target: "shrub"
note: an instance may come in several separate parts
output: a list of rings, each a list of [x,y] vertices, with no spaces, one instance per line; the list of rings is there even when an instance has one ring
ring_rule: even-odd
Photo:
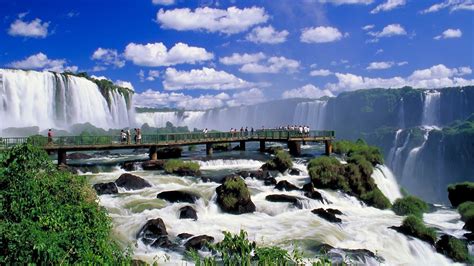
[[[363,140],[359,139],[357,142],[343,141],[338,141],[334,143],[334,151],[336,154],[343,155],[349,158],[354,156],[359,155],[363,157],[373,165],[383,164],[383,156],[379,148],[372,146],[367,145]]]
[[[277,170],[281,172],[283,172],[292,167],[293,165],[291,157],[288,152],[287,152],[283,150],[277,150],[275,154],[275,157],[268,161],[266,163],[263,167],[269,170]]]
[[[85,177],[73,175],[69,173],[56,170],[45,152],[28,144],[23,144],[15,147],[4,154],[0,164],[0,185],[1,189],[0,204],[0,233],[2,237],[0,244],[0,264],[87,264],[123,264],[129,261],[128,254],[122,250],[110,237],[112,224],[104,209],[97,204],[95,194],[86,181]]]
[[[406,197],[399,199],[397,199],[394,203],[392,207],[392,210],[398,215],[414,215],[418,217],[422,217],[423,213],[427,212],[429,209],[429,205],[419,198],[414,196],[406,196]]]
[[[180,170],[190,170],[194,172],[199,172],[200,168],[199,164],[195,162],[186,162],[179,159],[171,159],[167,161],[166,161],[164,165],[164,168],[167,173],[174,173]]]
[[[361,199],[366,203],[371,206],[381,209],[386,209],[391,207],[391,204],[387,197],[382,193],[378,187],[376,187],[371,191],[361,195]]]
[[[402,223],[401,229],[407,234],[428,242],[432,244],[434,244],[434,243],[436,239],[436,233],[434,229],[426,227],[423,222],[419,217],[412,215],[410,215],[404,219]]]
[[[468,262],[470,258],[469,259],[469,254],[466,242],[449,235],[443,235],[440,240],[436,244],[436,249],[438,252],[443,254],[457,262]]]
[[[474,202],[468,201],[470,202],[465,202],[459,205],[458,208],[458,212],[460,213],[462,221],[466,222],[464,228],[471,231],[474,231]]]
[[[315,186],[321,188],[342,189],[344,186],[344,176],[342,175],[343,171],[343,167],[339,161],[333,157],[329,157],[323,156],[311,160],[307,167],[312,181]],[[348,183],[344,191],[349,191]]]

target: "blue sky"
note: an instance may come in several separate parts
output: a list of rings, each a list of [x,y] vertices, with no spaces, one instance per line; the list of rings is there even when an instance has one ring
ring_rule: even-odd
[[[424,88],[431,88],[474,84],[472,69],[474,65],[474,0],[281,0],[277,1],[181,0],[48,1],[44,0],[16,1],[0,0],[2,22],[0,34],[0,64],[4,67],[42,70],[87,72],[97,77],[106,78],[123,85],[132,85],[136,92],[135,101],[137,105],[175,107],[193,109],[200,109],[256,103],[274,99],[297,97],[316,98],[326,95],[336,95],[344,91],[377,87],[395,88],[407,85]]]

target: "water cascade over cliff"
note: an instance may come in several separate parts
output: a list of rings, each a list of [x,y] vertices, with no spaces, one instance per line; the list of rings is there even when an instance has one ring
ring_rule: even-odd
[[[11,127],[22,127],[37,126],[42,129],[49,128],[67,128],[73,124],[88,123],[101,128],[115,128],[126,127],[133,124],[133,115],[131,109],[131,98],[132,92],[124,88],[120,90],[99,88],[97,84],[89,79],[68,74],[62,74],[51,72],[46,72],[0,69],[0,129]]]

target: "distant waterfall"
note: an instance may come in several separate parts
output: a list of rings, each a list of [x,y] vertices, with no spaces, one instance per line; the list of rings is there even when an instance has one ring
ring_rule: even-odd
[[[399,102],[400,106],[399,104],[398,119],[398,124],[399,128],[405,128],[405,107],[404,100],[402,97]]]
[[[435,126],[439,125],[440,111],[440,103],[441,93],[438,91],[429,91],[424,93],[424,102],[422,120],[422,125],[425,126]]]
[[[324,129],[325,123],[326,111],[327,101],[321,101],[317,101],[307,102],[298,103],[295,110],[294,115],[294,123],[300,125],[308,125],[311,129],[315,129],[319,130]]]
[[[428,139],[429,134],[432,129],[430,128],[424,128],[423,130],[425,131],[423,137],[423,141],[421,145],[412,149],[409,153],[404,166],[403,168],[402,179],[404,184],[409,183],[416,178],[416,173],[415,169],[417,165],[417,161],[419,152],[422,150],[426,143]]]
[[[52,127],[65,129],[74,124],[88,122],[97,127],[104,128],[117,128],[130,126],[133,122],[133,118],[130,114],[130,107],[123,95],[117,91],[109,91],[109,103],[105,98],[96,84],[88,79],[65,74],[61,74],[50,72],[44,72],[0,69],[0,97],[1,101],[0,110],[0,128],[37,126],[43,129]]]

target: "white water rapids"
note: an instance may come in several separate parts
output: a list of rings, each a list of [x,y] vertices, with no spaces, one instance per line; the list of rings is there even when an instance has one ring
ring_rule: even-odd
[[[422,241],[408,237],[387,227],[400,225],[403,218],[388,210],[381,210],[366,206],[355,198],[336,191],[318,190],[329,203],[325,203],[304,197],[301,191],[286,192],[277,190],[270,186],[265,186],[261,180],[247,179],[245,181],[251,192],[251,197],[256,206],[256,212],[248,214],[234,215],[223,213],[215,202],[216,195],[215,190],[219,184],[213,182],[205,183],[196,178],[178,177],[155,171],[137,171],[132,173],[142,177],[151,183],[153,187],[132,191],[120,190],[118,195],[100,195],[100,204],[105,206],[113,220],[115,234],[122,243],[131,245],[136,259],[173,265],[185,263],[181,254],[147,246],[136,239],[136,234],[148,219],[162,218],[172,240],[180,233],[190,233],[196,235],[206,234],[215,237],[217,242],[223,239],[222,230],[238,233],[242,229],[248,231],[249,239],[255,241],[260,245],[277,245],[291,251],[296,246],[303,251],[306,257],[314,257],[314,247],[324,242],[337,248],[354,249],[368,249],[384,259],[383,265],[444,265],[453,264],[450,260],[435,251],[433,247]],[[427,215],[425,220],[441,230],[462,234],[462,224],[456,211],[444,210]],[[228,169],[250,169],[257,170],[263,162],[251,160],[218,160],[198,161],[205,171]],[[373,176],[380,189],[392,200],[400,196],[396,182],[386,166],[378,166]],[[194,204],[182,203],[171,203],[155,198],[158,193],[170,190],[182,190],[191,191],[200,195],[201,199]],[[333,224],[310,212],[315,208],[334,208],[342,211],[342,224]],[[277,203],[266,201],[265,197],[271,194],[285,194],[301,197],[302,210],[287,203]],[[276,177],[277,181],[286,180],[300,187],[310,181],[304,164],[299,163],[294,166],[304,172],[299,176],[280,175]],[[180,207],[191,205],[197,210],[198,221],[178,219]],[[91,183],[114,181],[123,173],[119,172],[91,174]],[[375,259],[368,258],[361,263],[372,265],[380,265]]]

